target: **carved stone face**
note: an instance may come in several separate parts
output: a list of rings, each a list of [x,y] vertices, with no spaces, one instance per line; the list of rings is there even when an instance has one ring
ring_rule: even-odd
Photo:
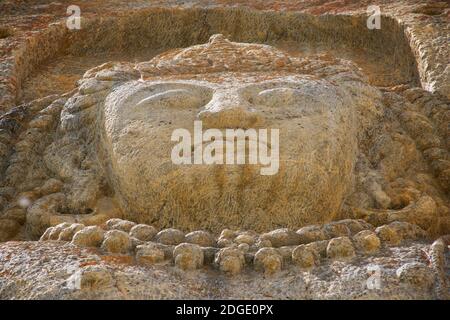
[[[279,226],[295,226],[330,220],[338,210],[351,184],[352,169],[355,161],[357,144],[355,105],[345,88],[327,81],[299,75],[277,76],[274,71],[268,81],[251,74],[225,73],[220,78],[208,81],[209,76],[203,76],[201,81],[176,78],[128,82],[117,88],[105,100],[101,138],[107,154],[107,164],[110,181],[126,215],[138,221],[188,229],[206,228],[216,230],[226,227],[235,227],[265,230]],[[202,120],[203,129],[217,129],[224,133],[228,129],[279,129],[279,171],[273,175],[260,175],[261,164],[188,164],[175,165],[171,158],[172,148],[177,144],[170,139],[175,129],[186,128],[192,134],[195,120]]]

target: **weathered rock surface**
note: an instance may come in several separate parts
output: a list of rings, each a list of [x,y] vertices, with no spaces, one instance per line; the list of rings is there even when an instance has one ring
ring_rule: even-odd
[[[192,270],[187,273],[181,273],[179,268],[171,264],[161,264],[164,260],[162,251],[144,252],[138,249],[140,260],[136,264],[130,259],[116,259],[91,250],[77,247],[69,243],[46,242],[12,242],[0,244],[0,298],[5,299],[157,299],[193,298],[214,299],[226,298],[247,299],[381,299],[435,299],[433,275],[424,258],[411,253],[427,250],[428,245],[416,243],[398,247],[393,247],[379,255],[362,257],[350,264],[333,262],[332,265],[325,262],[319,267],[314,268],[314,272],[299,272],[298,265],[284,266],[283,270],[270,275],[257,271],[242,269],[242,257],[229,253],[224,256],[235,257],[239,260],[222,261],[222,266],[230,271],[239,269],[242,273],[236,276],[225,274],[214,268],[206,266],[199,270]],[[381,268],[381,287],[377,289],[369,289],[366,283],[370,275],[369,271],[374,264]]]
[[[105,232],[100,228],[97,226],[90,226],[82,229],[75,233],[72,240],[72,243],[78,246],[83,247],[98,247],[102,244],[104,237]]]
[[[102,249],[109,253],[124,254],[130,251],[132,247],[132,240],[126,232],[119,230],[109,230],[104,235],[104,239],[101,246]]]
[[[64,18],[66,0],[45,4],[29,1],[26,6],[14,0],[0,1],[0,240],[37,240],[0,244],[0,298],[34,299],[139,298],[392,298],[449,299],[448,235],[450,231],[450,90],[448,2],[408,0],[370,2],[382,8],[381,31],[367,28],[366,2],[280,1],[255,0],[242,5],[249,9],[230,8],[236,1],[142,1],[130,10],[130,1],[101,2],[96,0],[83,10],[83,29],[68,32]],[[201,120],[204,129],[279,128],[282,138],[276,176],[262,175],[263,165],[175,165],[171,159],[171,134],[177,128],[191,128],[195,120]],[[164,52],[150,59],[154,47]],[[120,15],[107,16],[117,9]],[[277,146],[272,140],[270,152]]]

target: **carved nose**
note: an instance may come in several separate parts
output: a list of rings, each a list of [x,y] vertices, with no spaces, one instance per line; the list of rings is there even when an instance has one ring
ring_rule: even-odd
[[[260,112],[256,111],[251,105],[236,92],[222,91],[214,94],[212,99],[198,115],[199,119],[202,121],[205,128],[216,128],[220,129],[229,128],[254,128],[260,126],[264,121],[264,119]]]

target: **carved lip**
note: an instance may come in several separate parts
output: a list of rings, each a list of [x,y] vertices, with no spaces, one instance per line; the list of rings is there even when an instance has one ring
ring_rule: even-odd
[[[260,145],[261,144],[265,144],[270,151],[272,148],[271,144],[265,140],[255,139],[247,137],[245,139],[245,150],[248,150],[250,146],[250,142],[255,143],[258,149]],[[237,151],[238,139],[235,137],[232,139],[228,137],[222,137],[222,139],[218,139],[218,140],[223,142],[223,147],[226,148],[229,144],[233,143],[234,149],[235,147],[235,152]],[[203,146],[201,147],[206,146],[215,141],[217,140],[211,140],[209,141],[203,141],[199,143],[196,144],[192,143],[191,145],[191,149],[194,150],[198,148],[196,147]]]

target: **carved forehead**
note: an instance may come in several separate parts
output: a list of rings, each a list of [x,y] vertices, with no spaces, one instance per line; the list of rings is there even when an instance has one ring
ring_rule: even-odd
[[[208,86],[214,88],[218,87],[227,88],[235,87],[250,84],[254,84],[272,81],[274,82],[279,81],[303,81],[306,79],[316,80],[320,78],[313,75],[287,72],[267,71],[265,72],[228,72],[208,73],[204,74],[200,73],[196,74],[176,74],[160,76],[143,77],[144,81],[161,82],[165,81],[167,82],[176,81],[174,82],[193,81],[197,82],[200,84],[204,83]]]

